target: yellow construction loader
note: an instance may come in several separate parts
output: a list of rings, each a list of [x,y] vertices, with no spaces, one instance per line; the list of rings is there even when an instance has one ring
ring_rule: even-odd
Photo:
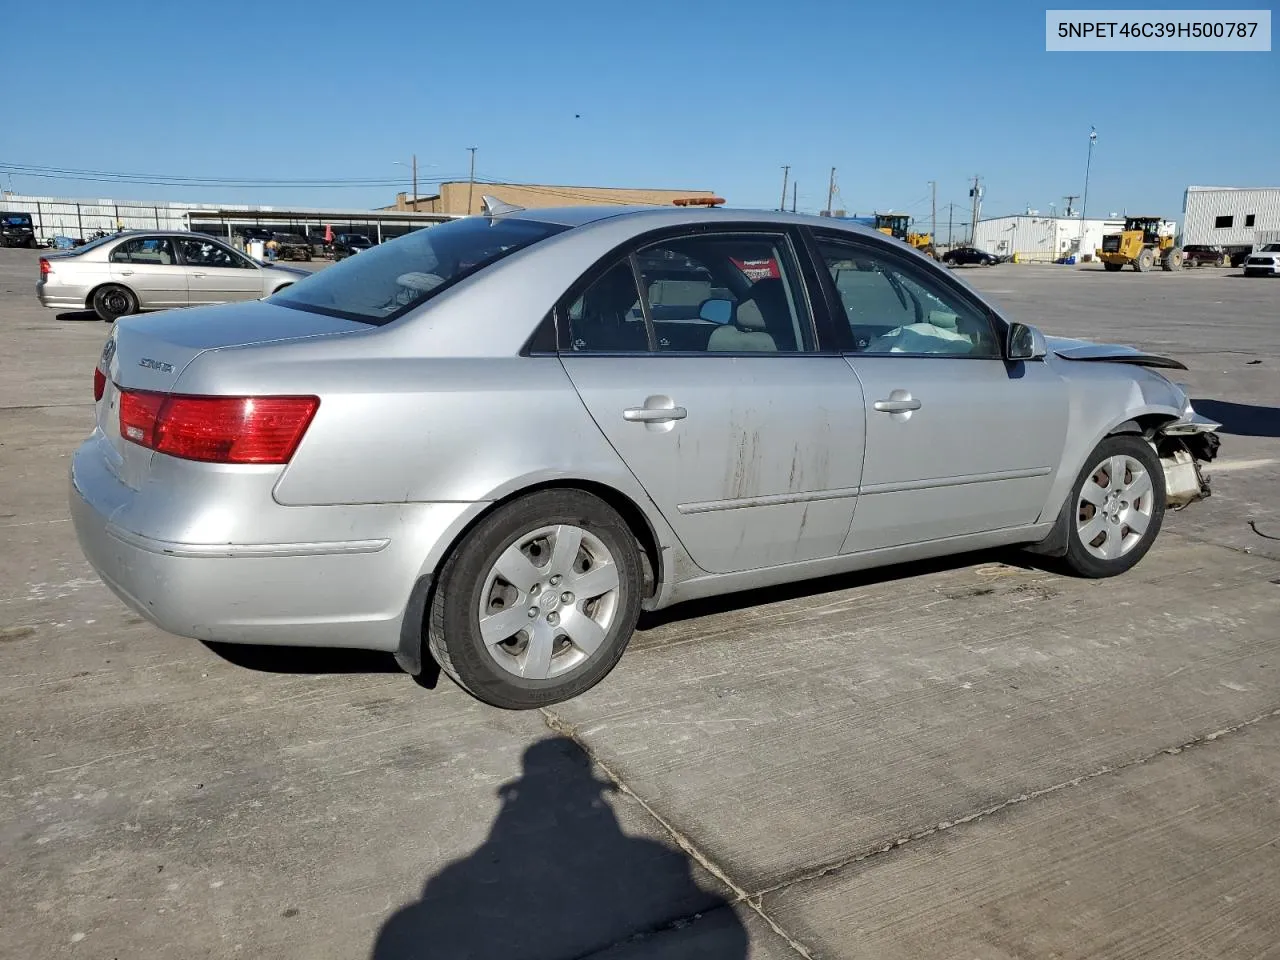
[[[1162,269],[1168,272],[1180,270],[1184,257],[1182,249],[1177,247],[1172,236],[1160,233],[1161,217],[1126,217],[1123,232],[1103,236],[1102,247],[1096,251],[1097,258],[1102,262],[1106,271],[1115,272],[1130,264],[1139,272],[1152,270],[1158,259]]]
[[[904,214],[885,214],[875,213],[874,218],[874,228],[878,231],[907,243],[911,246],[933,256],[933,239],[931,235],[909,231],[910,217]]]

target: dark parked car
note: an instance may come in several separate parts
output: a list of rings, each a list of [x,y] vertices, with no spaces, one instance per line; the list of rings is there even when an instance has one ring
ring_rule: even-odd
[[[942,262],[948,266],[969,265],[975,265],[990,266],[1002,262],[1004,258],[973,247],[961,247],[947,251],[941,258]]]
[[[1228,261],[1228,256],[1222,247],[1213,245],[1187,245],[1183,249],[1184,258],[1183,263],[1184,268],[1207,266],[1223,267]]]
[[[0,212],[0,246],[9,247],[22,247],[33,248],[37,246],[32,221],[30,214],[13,212]]]
[[[370,248],[374,245],[370,238],[362,234],[348,233],[343,233],[335,236],[332,247],[334,260],[338,261]]]
[[[313,255],[312,244],[307,238],[299,234],[287,233],[276,233],[272,236],[277,245],[277,255],[279,259],[310,261]]]

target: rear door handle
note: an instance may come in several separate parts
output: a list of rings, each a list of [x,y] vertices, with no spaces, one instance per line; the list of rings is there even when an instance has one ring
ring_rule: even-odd
[[[628,408],[623,411],[624,420],[631,422],[654,423],[666,422],[687,418],[687,409],[676,405],[675,407],[638,407]]]
[[[204,278],[207,274],[203,272],[194,272],[190,275],[197,278]]]
[[[890,399],[877,401],[873,405],[875,410],[881,412],[894,413],[912,411],[920,409],[923,403],[918,399]]]

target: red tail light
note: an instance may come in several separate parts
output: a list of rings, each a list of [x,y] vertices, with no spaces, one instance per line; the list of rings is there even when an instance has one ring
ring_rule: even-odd
[[[41,257],[39,260],[39,269],[42,278],[47,277],[51,270],[51,266],[49,262],[46,258]]]
[[[100,367],[94,369],[93,382],[93,391],[95,403],[101,400],[105,392],[106,376]]]
[[[319,398],[311,396],[223,397],[191,396],[138,391],[122,391],[120,397],[120,430],[124,439],[168,455],[198,461],[237,464],[285,464],[290,460],[319,406]]]

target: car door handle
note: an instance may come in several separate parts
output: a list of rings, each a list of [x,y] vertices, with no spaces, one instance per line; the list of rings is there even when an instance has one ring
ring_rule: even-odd
[[[134,271],[130,270],[120,270],[119,272],[121,276],[132,276]]]
[[[631,422],[658,423],[683,419],[687,417],[687,411],[685,407],[676,406],[667,408],[653,407],[638,407],[628,408],[623,411],[624,420]]]
[[[923,405],[919,399],[890,399],[877,401],[873,405],[875,410],[881,412],[894,413],[918,410]]]
[[[197,278],[202,278],[206,276],[206,273],[197,271],[190,275]]]

